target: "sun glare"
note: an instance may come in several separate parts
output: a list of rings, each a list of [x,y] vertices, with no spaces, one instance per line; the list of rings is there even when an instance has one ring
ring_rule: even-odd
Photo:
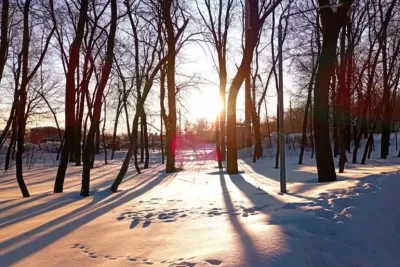
[[[219,97],[215,97],[215,95],[213,94],[208,94],[204,93],[206,94],[201,94],[197,96],[193,96],[192,102],[192,106],[191,111],[193,112],[191,117],[195,120],[202,118],[204,118],[208,120],[209,121],[214,121],[221,110],[223,105],[222,104]]]

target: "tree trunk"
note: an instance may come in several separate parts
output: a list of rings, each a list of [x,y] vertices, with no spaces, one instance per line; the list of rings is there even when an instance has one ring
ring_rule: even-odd
[[[149,165],[149,156],[150,158],[149,151],[149,142],[147,124],[147,117],[144,108],[143,108],[141,113],[141,117],[143,132],[143,141],[142,145],[144,148],[145,155],[144,164],[144,169],[148,169]]]
[[[9,8],[9,0],[3,0],[2,2],[1,17],[1,30],[0,51],[0,83],[1,81],[4,68],[6,61],[8,48],[9,44],[8,36]]]
[[[220,121],[219,116],[217,116],[215,124],[215,134],[216,150],[216,154],[218,166],[219,169],[221,169],[223,168],[222,161],[220,145],[220,129],[219,124],[220,126]]]
[[[104,104],[103,102],[104,108],[103,119],[102,136],[102,141],[104,152],[105,165],[106,164],[108,164],[107,157],[107,148],[105,136],[105,129],[106,125],[107,109],[106,100],[104,96]]]
[[[279,112],[279,102],[277,105],[277,118],[276,122],[277,128],[276,134],[277,132],[276,154],[275,157],[275,169],[278,169],[279,167],[279,162],[280,148],[279,143],[280,145],[280,137],[281,139],[279,132],[280,125]]]
[[[162,164],[166,163],[165,162],[164,153],[164,148],[163,127],[163,117],[161,114],[160,119],[160,144],[161,156]]]
[[[11,155],[15,146],[16,138],[16,134],[15,128],[17,128],[13,126],[13,127],[15,130],[12,131],[11,138],[9,145],[7,149],[7,154],[6,154],[4,170],[6,171],[7,170],[10,168],[10,161]],[[14,122],[13,124],[15,124]]]
[[[314,157],[315,150],[314,139],[314,134],[313,119],[313,104],[311,101],[310,108],[310,119],[309,117],[310,123],[310,134],[311,150],[311,159],[315,158]]]
[[[221,161],[225,161],[226,157],[226,139],[225,141],[226,133],[226,96],[225,98],[226,93],[227,73],[226,67],[226,63],[223,62],[222,65],[220,62],[220,94],[221,108],[219,118],[219,122],[220,128],[219,126],[220,133],[219,131],[220,143],[220,153]]]
[[[251,131],[251,123],[252,113],[251,108],[252,110],[251,97],[251,81],[250,77],[251,75],[250,70],[249,72],[246,76],[245,81],[245,117],[246,137],[246,147],[251,148],[252,144]]]
[[[316,76],[316,81],[314,93],[314,122],[316,159],[318,174],[318,182],[327,182],[336,181],[336,176],[329,134],[329,88],[330,80],[334,71],[334,64],[336,56],[336,46],[338,34],[331,33],[329,28],[324,30],[324,36],[322,45],[322,49],[319,62],[320,62]]]
[[[140,126],[140,157],[140,163],[143,164],[144,162],[144,152],[145,154],[144,147],[144,127],[143,116],[141,113]],[[144,112],[143,109],[142,112]]]
[[[119,104],[118,104],[116,116],[114,124],[113,134],[112,145],[113,143],[112,147],[111,156],[111,160],[114,159],[114,155],[116,147],[116,142],[117,132],[118,122],[120,114],[121,113]]]
[[[92,118],[90,127],[88,135],[83,152],[83,164],[82,177],[81,196],[85,197],[89,195],[90,183],[90,171],[91,165],[90,158],[93,154],[94,144],[94,139],[96,132],[99,134],[99,126],[101,113],[101,109],[104,90],[108,80],[111,70],[113,62],[114,46],[114,41],[116,32],[117,22],[117,0],[111,0],[111,20],[109,33],[107,43],[107,49],[105,62],[101,73],[102,73],[95,97],[94,101]]]
[[[364,149],[363,156],[361,162],[362,165],[365,165],[367,157],[368,152],[373,143],[373,129],[372,129],[368,137],[368,139]]]
[[[360,147],[361,141],[364,132],[365,132],[364,128],[365,130],[367,127],[365,119],[362,119],[360,129],[357,136],[356,137],[354,141],[353,158],[352,163],[355,164],[357,163],[358,151]],[[353,131],[356,132],[356,130]]]
[[[81,0],[81,4],[76,35],[70,49],[70,58],[68,64],[66,79],[65,99],[65,122],[64,143],[58,168],[54,188],[54,193],[59,193],[63,192],[63,188],[66,170],[67,169],[71,148],[73,144],[75,125],[75,72],[79,63],[79,53],[83,37],[85,24],[87,16],[88,0]]]
[[[256,160],[256,159],[260,159],[262,156],[262,150],[261,135],[260,124],[260,120],[257,114],[257,111],[255,105],[255,98],[253,103],[250,98],[250,103],[251,115],[253,123],[255,138],[255,143],[253,157],[253,161],[255,164]]]
[[[339,163],[338,165],[339,169],[339,173],[343,173],[347,159],[346,158],[346,138],[347,120],[348,120],[347,116],[349,113],[350,105],[350,94],[348,85],[346,81],[347,57],[345,52],[346,38],[346,26],[343,26],[340,37],[340,51],[339,74],[338,99],[337,103],[338,111],[337,117],[338,121],[339,143]]]
[[[308,87],[308,90],[307,101],[304,114],[303,125],[303,130],[302,135],[301,146],[298,164],[303,164],[303,158],[307,137],[307,128],[308,124],[309,110],[311,105],[312,99],[312,91],[314,83],[316,71],[319,63],[315,64],[314,63],[314,55],[313,53],[312,62],[312,72],[310,80]]]
[[[124,177],[129,167],[129,164],[132,157],[135,153],[134,154],[135,147],[135,143],[134,141],[137,137],[137,130],[139,119],[139,113],[137,110],[133,121],[133,127],[131,136],[130,140],[130,144],[127,153],[120,170],[114,182],[110,188],[111,192],[117,192],[118,188]],[[140,173],[140,170],[136,162],[135,167],[137,172]]]
[[[17,146],[16,161],[16,177],[23,197],[29,197],[30,195],[24,181],[23,172],[23,164],[24,142],[26,122],[25,119],[25,111],[27,99],[28,73],[29,42],[29,20],[30,0],[26,0],[24,6],[23,32],[22,51],[22,76],[21,85],[17,95],[19,95],[18,108],[16,112],[16,130],[17,128],[16,137]]]
[[[227,123],[227,174],[238,174],[237,156],[236,123],[236,107],[237,91],[230,91],[228,97]]]
[[[166,72],[167,78],[168,104],[168,123],[166,123],[166,149],[167,155],[166,172],[171,173],[176,171],[175,166],[176,140],[176,106],[175,79],[176,45],[177,40],[175,35],[174,28],[171,16],[172,1],[171,0],[167,1],[163,1],[163,16],[166,28],[167,36],[167,41],[168,55],[169,55]]]

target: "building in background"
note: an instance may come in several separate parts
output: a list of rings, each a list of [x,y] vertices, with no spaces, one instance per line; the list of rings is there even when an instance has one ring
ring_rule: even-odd
[[[39,144],[49,142],[61,142],[58,129],[55,127],[48,126],[46,127],[39,127],[31,128],[27,134],[28,136],[27,140],[31,143],[35,144]],[[61,130],[61,135],[63,135],[65,131]]]

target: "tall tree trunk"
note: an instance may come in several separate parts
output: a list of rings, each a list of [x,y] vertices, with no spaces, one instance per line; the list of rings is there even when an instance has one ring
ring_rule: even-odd
[[[221,61],[223,60],[221,58],[220,65],[220,99],[222,107],[219,116],[219,122],[220,128],[219,126],[220,133],[219,131],[220,143],[220,153],[221,161],[225,161],[226,157],[226,138],[225,140],[226,134],[226,92],[227,76],[226,63]]]
[[[0,50],[0,83],[1,81],[4,68],[6,61],[9,42],[8,38],[8,34],[9,8],[9,0],[4,0],[2,1],[1,22],[1,29]]]
[[[107,157],[107,148],[105,136],[106,119],[107,115],[107,107],[105,97],[104,100],[104,104],[103,102],[104,108],[103,119],[102,136],[102,142],[104,150],[104,156],[106,166],[108,164]]]
[[[144,162],[144,153],[145,155],[144,146],[144,125],[143,116],[146,116],[142,114],[141,113],[140,127],[141,131],[140,129],[140,163],[143,164]],[[142,112],[144,112],[143,109]]]
[[[215,122],[215,134],[216,150],[216,154],[218,166],[219,169],[221,169],[223,168],[221,155],[220,136],[220,120],[218,115]]]
[[[163,117],[164,116],[160,115],[160,144],[161,156],[162,164],[166,163],[165,162],[164,153],[164,146],[163,129]]]
[[[338,108],[337,120],[338,118],[339,142],[339,173],[343,173],[344,171],[346,160],[346,144],[347,116],[349,112],[349,100],[350,92],[347,92],[351,89],[348,86],[346,79],[347,70],[347,56],[345,51],[346,39],[346,26],[343,26],[340,37],[340,52],[339,75],[338,98],[337,104]]]
[[[94,101],[94,105],[91,123],[87,139],[83,152],[83,166],[82,177],[81,196],[85,197],[89,195],[90,183],[90,170],[91,166],[90,159],[91,155],[93,155],[94,144],[94,140],[95,134],[99,132],[99,125],[100,121],[102,100],[104,96],[103,94],[110,74],[113,62],[114,47],[114,43],[116,31],[117,23],[117,0],[111,0],[111,20],[109,33],[107,43],[107,49],[105,62],[103,67],[101,76],[99,84],[95,97]]]
[[[81,0],[81,4],[76,34],[75,38],[70,48],[70,58],[68,64],[66,79],[65,98],[65,123],[64,142],[58,169],[57,172],[54,188],[54,193],[59,193],[63,192],[63,188],[65,176],[71,149],[74,142],[75,118],[75,72],[79,63],[79,53],[83,37],[85,24],[87,18],[88,0]]]
[[[332,105],[332,113],[333,133],[333,146],[334,144],[333,154],[335,158],[339,155],[339,139],[338,118],[338,99],[337,95],[336,78],[334,74],[333,74],[331,83],[332,89],[331,99]]]
[[[277,129],[276,127],[277,138],[276,147],[275,164],[275,169],[278,169],[279,167],[279,162],[280,148],[279,143],[280,145],[280,138],[281,138],[279,133],[278,132],[280,127],[279,110],[279,102],[277,105],[277,113],[276,119],[277,117],[276,124]]]
[[[323,24],[323,37],[322,48],[319,62],[320,62],[316,76],[316,80],[314,94],[314,123],[315,139],[316,159],[318,174],[318,182],[327,182],[336,181],[336,176],[329,134],[329,87],[330,81],[334,72],[334,64],[336,60],[336,49],[338,34],[334,28],[327,23]],[[333,11],[325,11],[329,13]]]
[[[307,101],[304,114],[303,125],[303,130],[302,134],[301,147],[300,151],[298,164],[303,164],[303,156],[304,154],[307,137],[307,128],[308,124],[309,110],[311,105],[312,99],[312,91],[314,83],[316,71],[318,66],[318,61],[316,65],[315,62],[314,57],[314,53],[312,49],[313,56],[312,57],[312,72],[310,80],[308,87]]]
[[[138,137],[134,136],[138,133],[137,129],[139,120],[139,116],[137,111],[132,125],[133,129],[132,130],[130,142],[126,157],[125,158],[122,165],[120,170],[114,182],[110,188],[111,192],[117,192],[118,188],[124,177],[128,169],[131,158],[134,156],[135,145],[134,139]],[[137,164],[135,164],[136,171],[140,174],[140,170]]]
[[[227,123],[227,174],[238,174],[237,157],[237,151],[236,128],[236,102],[238,90],[230,90],[228,97]],[[240,89],[240,86],[236,87]]]
[[[267,104],[266,98],[264,101],[265,109],[266,118],[267,130],[268,140],[269,144],[269,148],[272,149],[272,143],[271,138],[270,134],[271,135],[269,119]]]
[[[374,130],[372,128],[371,131],[368,137],[367,142],[365,146],[361,162],[362,165],[365,165],[367,157],[368,152],[373,143],[373,134]]]
[[[310,134],[311,150],[311,159],[315,158],[314,157],[315,150],[314,139],[314,135],[313,118],[313,104],[311,100],[310,109],[310,116],[309,121],[310,119]]]
[[[16,177],[23,197],[29,197],[30,195],[24,181],[23,172],[23,160],[25,129],[26,126],[25,121],[25,111],[27,99],[28,74],[28,68],[29,46],[29,20],[30,0],[26,0],[24,6],[23,32],[22,51],[22,76],[21,85],[18,93],[19,95],[18,108],[16,112],[17,126],[16,125],[17,130],[16,137],[17,142],[16,165]]]
[[[166,126],[166,149],[167,155],[166,172],[171,173],[176,171],[175,166],[176,140],[176,111],[175,78],[175,71],[176,51],[175,44],[176,46],[176,41],[173,24],[171,18],[171,9],[172,1],[164,1],[163,10],[163,16],[165,21],[167,32],[167,39],[168,55],[171,55],[168,60],[166,72],[167,78],[168,104],[168,123],[164,126]]]
[[[114,159],[114,155],[116,148],[116,143],[117,131],[118,123],[121,112],[120,101],[117,108],[116,117],[114,123],[113,134],[112,141],[111,160]]]
[[[250,98],[250,103],[251,115],[253,123],[255,139],[255,143],[253,157],[253,161],[255,164],[256,160],[256,159],[260,159],[262,156],[262,151],[261,134],[260,123],[260,119],[258,116],[257,111],[255,105],[255,100],[254,98],[254,103]]]
[[[141,115],[141,119],[143,131],[143,141],[142,145],[144,148],[145,155],[144,162],[144,169],[148,169],[149,165],[149,156],[150,158],[149,151],[149,141],[148,134],[147,121],[147,117],[144,109],[143,107]]]
[[[325,7],[320,9],[321,24],[323,29],[322,33],[323,37],[321,52],[319,62],[319,67],[317,73],[314,94],[314,122],[316,159],[319,182],[327,182],[336,181],[336,175],[329,133],[329,84],[335,69],[337,42],[340,30],[347,20],[347,14],[354,0],[342,1],[343,5],[334,10],[331,8],[326,8],[330,3],[330,1],[324,0],[318,0],[319,7]]]
[[[245,146],[249,148],[251,148],[252,144],[251,122],[252,114],[252,110],[251,112],[252,107],[251,100],[251,74],[250,72],[246,75],[245,82],[245,123],[246,135]]]

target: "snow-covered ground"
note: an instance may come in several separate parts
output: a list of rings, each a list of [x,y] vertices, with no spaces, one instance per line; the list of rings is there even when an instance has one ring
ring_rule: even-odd
[[[241,150],[238,175],[228,175],[217,168],[214,153],[207,148],[193,153],[189,151],[180,153],[177,162],[183,166],[183,171],[169,175],[164,173],[164,167],[153,161],[153,167],[138,176],[131,167],[118,193],[110,194],[109,188],[120,167],[121,159],[111,161],[109,165],[104,165],[100,156],[92,172],[91,197],[83,198],[79,196],[81,168],[70,166],[65,181],[65,192],[61,194],[51,194],[57,167],[38,166],[26,171],[26,182],[32,196],[22,200],[13,170],[0,176],[0,266],[237,266],[355,266],[363,267],[376,266],[399,267],[398,250],[400,246],[400,207],[399,203],[400,175],[399,160],[393,156],[386,160],[378,160],[379,147],[366,166],[346,164],[346,173],[339,175],[339,182],[324,184],[316,184],[316,170],[314,162],[306,152],[304,165],[299,167],[295,153],[288,151],[287,166],[288,194],[279,194],[279,170],[273,168],[275,158],[268,156],[256,163],[251,163],[250,153]]]

